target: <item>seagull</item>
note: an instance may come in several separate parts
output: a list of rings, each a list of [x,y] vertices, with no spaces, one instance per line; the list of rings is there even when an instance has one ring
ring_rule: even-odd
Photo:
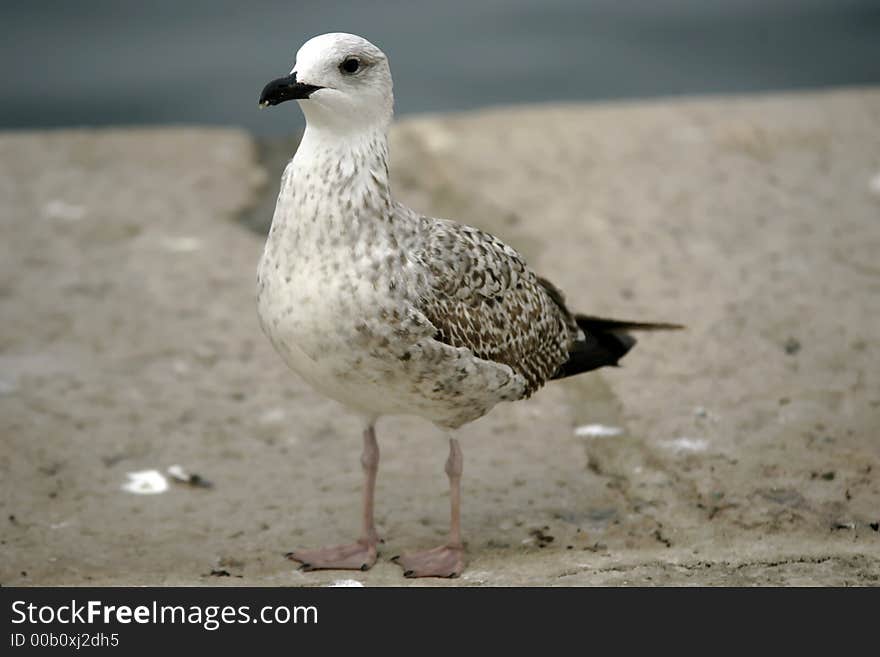
[[[299,146],[283,173],[276,207],[257,275],[257,304],[261,327],[286,364],[315,389],[361,416],[364,428],[361,462],[364,474],[361,536],[353,543],[287,553],[305,569],[368,569],[376,563],[379,538],[374,521],[374,494],[380,455],[374,426],[381,415],[416,415],[432,422],[448,436],[449,454],[444,468],[450,485],[451,517],[448,541],[437,547],[393,557],[408,577],[457,577],[465,569],[460,517],[463,454],[454,430],[485,415],[499,402],[526,399],[547,382],[616,364],[636,343],[629,331],[681,328],[672,324],[622,321],[571,313],[560,290],[530,269],[521,255],[495,236],[455,221],[430,217],[393,200],[389,179],[387,134],[393,115],[392,78],[386,54],[366,39],[347,33],[328,33],[310,39],[299,49],[292,72],[265,85],[258,102],[264,108],[296,99],[308,123]]]

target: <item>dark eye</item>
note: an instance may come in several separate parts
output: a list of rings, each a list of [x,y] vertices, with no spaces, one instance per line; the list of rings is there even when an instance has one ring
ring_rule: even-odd
[[[361,67],[361,63],[357,58],[353,57],[348,57],[340,64],[339,68],[343,73],[352,74],[356,73]]]

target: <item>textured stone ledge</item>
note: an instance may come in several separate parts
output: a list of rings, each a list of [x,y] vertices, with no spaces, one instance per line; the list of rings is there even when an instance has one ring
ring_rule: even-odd
[[[857,90],[641,103],[528,107],[404,120],[396,126],[391,149],[398,196],[422,210],[488,228],[522,250],[536,269],[565,289],[571,306],[596,313],[685,322],[687,333],[645,337],[620,369],[551,385],[530,400],[500,409],[462,432],[465,454],[464,519],[470,567],[461,581],[418,584],[872,584],[880,577],[880,452],[877,447],[880,407],[880,90]],[[262,240],[235,220],[271,192],[280,171],[264,169],[250,136],[233,130],[136,129],[0,135],[0,304],[1,584],[317,584],[344,577],[337,573],[299,573],[281,555],[295,545],[345,540],[357,528],[358,422],[302,385],[275,357],[256,323],[252,285]],[[386,558],[408,547],[428,546],[446,531],[444,447],[441,434],[422,421],[395,417],[379,425],[383,454],[377,500]],[[166,468],[177,462],[215,484],[210,490],[174,484],[163,494],[144,497],[120,491],[130,471]],[[402,584],[399,569],[383,559],[371,572],[355,575],[366,584]],[[616,437],[578,437],[574,429],[591,422],[621,427]]]

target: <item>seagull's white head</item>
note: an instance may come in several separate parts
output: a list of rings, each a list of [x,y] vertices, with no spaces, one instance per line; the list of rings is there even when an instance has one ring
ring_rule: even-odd
[[[362,37],[344,33],[329,33],[312,38],[299,49],[294,67],[289,75],[269,82],[264,88],[259,101],[262,108],[294,99],[298,101],[309,125],[332,128],[344,131],[386,128],[391,119],[393,111],[392,80],[387,58],[380,49]]]

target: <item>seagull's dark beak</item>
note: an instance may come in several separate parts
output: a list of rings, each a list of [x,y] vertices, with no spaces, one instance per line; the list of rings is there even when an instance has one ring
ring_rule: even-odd
[[[259,101],[259,105],[263,108],[276,105],[289,100],[298,99],[307,99],[314,92],[323,87],[297,82],[296,73],[293,73],[288,76],[283,77],[270,81],[263,89]]]

